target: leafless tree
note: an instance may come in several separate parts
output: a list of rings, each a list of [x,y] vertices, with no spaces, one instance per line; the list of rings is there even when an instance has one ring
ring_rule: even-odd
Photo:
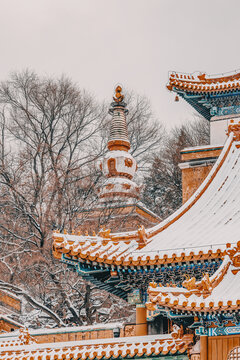
[[[145,189],[143,194],[144,200],[148,207],[163,218],[168,216],[181,205],[182,201],[181,171],[178,165],[181,161],[181,156],[180,151],[185,147],[209,144],[209,122],[202,118],[197,117],[194,122],[189,122],[177,127],[173,128],[169,134],[165,138],[163,145],[158,153],[153,157],[150,172],[145,178]]]
[[[90,323],[102,316],[101,311],[110,300],[106,293],[100,294],[98,290],[86,283],[79,277],[65,268],[60,262],[53,259],[51,253],[51,233],[53,229],[73,228],[80,210],[93,208],[96,198],[96,189],[101,175],[96,162],[106,150],[106,140],[102,136],[107,130],[108,123],[106,106],[99,104],[86,91],[82,91],[68,79],[63,77],[60,79],[40,78],[33,72],[14,73],[10,79],[0,84],[0,246],[1,250],[0,267],[2,284],[0,288],[7,289],[23,297],[33,306],[43,311],[47,308],[51,310],[46,312],[58,325],[67,324],[70,318],[76,324]],[[144,98],[129,98],[129,134],[133,152],[142,164],[146,164],[146,158],[158,145],[158,140],[162,133],[161,127],[154,122],[149,106]],[[100,299],[97,303],[96,298]]]

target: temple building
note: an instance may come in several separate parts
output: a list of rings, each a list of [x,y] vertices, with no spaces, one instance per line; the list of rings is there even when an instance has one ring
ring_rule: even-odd
[[[110,125],[110,133],[107,146],[108,150],[100,164],[100,168],[103,175],[103,179],[98,189],[98,200],[93,209],[80,213],[78,219],[80,224],[77,230],[92,232],[99,231],[102,226],[112,229],[116,231],[129,231],[137,228],[138,226],[143,225],[147,228],[159,223],[161,219],[151,211],[139,200],[140,196],[140,188],[134,181],[134,176],[137,170],[137,165],[136,161],[129,151],[131,147],[129,140],[128,134],[126,117],[128,113],[127,105],[124,101],[124,97],[121,86],[117,86],[109,112],[112,117]]]
[[[176,93],[176,101],[182,98],[198,112],[202,116],[210,122],[210,145],[184,149],[182,150],[181,154],[183,162],[180,166],[182,173],[182,196],[184,202],[193,194],[208,174],[219,155],[227,138],[228,128],[231,123],[237,123],[240,119],[240,77],[239,73],[234,73],[230,75],[217,77],[209,76],[204,73],[185,74],[181,73],[171,72],[168,81],[167,89]]]
[[[208,120],[212,121],[211,128],[211,138],[213,142],[209,147],[186,149],[182,151],[183,170],[194,168],[189,178],[198,174],[199,187],[194,182],[195,192],[191,187],[190,178],[182,186],[189,186],[184,203],[178,210],[166,219],[150,228],[146,228],[142,225],[131,231],[112,232],[104,229],[93,235],[82,235],[54,232],[53,237],[53,256],[61,261],[98,287],[116,295],[136,306],[136,320],[131,333],[118,332],[117,337],[59,343],[23,344],[13,347],[9,346],[10,339],[0,340],[0,351],[1,359],[87,359],[127,359],[222,360],[240,359],[240,243],[239,239],[240,217],[240,126],[236,101],[240,93],[240,85],[237,81],[240,74],[227,77],[213,78],[202,74],[196,75],[173,74],[169,80],[168,88],[184,98]],[[120,193],[118,176],[120,171],[115,162],[105,170],[117,172],[116,181],[110,176],[106,185],[114,185],[109,188],[102,188],[101,199],[110,190]],[[136,189],[131,182],[128,189],[130,195],[135,194]],[[126,138],[121,138],[123,147],[128,147]],[[220,117],[220,126],[216,125],[217,119],[212,117]],[[122,148],[118,150],[113,148],[108,151],[127,151]],[[108,163],[104,160],[103,167]]]

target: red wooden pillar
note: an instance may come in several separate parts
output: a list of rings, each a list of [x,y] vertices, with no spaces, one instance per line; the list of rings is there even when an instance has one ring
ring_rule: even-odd
[[[137,304],[136,307],[136,336],[141,336],[146,335],[148,334],[147,325],[147,310],[145,304]]]
[[[200,359],[203,360],[208,360],[208,336],[204,335],[203,334],[200,338]]]

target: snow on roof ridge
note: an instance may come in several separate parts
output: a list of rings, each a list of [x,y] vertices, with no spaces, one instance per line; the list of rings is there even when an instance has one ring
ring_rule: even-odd
[[[21,345],[11,346],[11,351],[22,350],[39,350],[43,349],[48,348],[52,349],[69,348],[77,346],[97,345],[106,344],[115,344],[122,343],[126,344],[141,343],[151,342],[161,340],[169,340],[167,339],[175,340],[171,336],[171,334],[157,334],[155,335],[133,336],[128,337],[110,338],[95,339],[81,340],[63,342],[45,343],[35,343],[28,345]],[[0,347],[0,352],[9,350],[9,346],[4,347]]]
[[[29,329],[30,334],[33,335],[37,333],[38,334],[42,333],[41,332],[45,334],[48,333],[48,334],[53,333],[61,332],[82,331],[108,329],[113,329],[117,327],[123,328],[123,323],[121,322],[115,322],[113,323],[100,323],[92,325],[77,326],[65,327],[56,328],[50,329],[39,329],[33,330]]]
[[[174,71],[169,71],[170,77],[178,78],[178,80],[183,81],[189,81],[187,82],[195,81],[202,82],[200,81],[209,80],[228,79],[235,78],[231,81],[234,81],[239,75],[240,77],[240,69],[239,69],[224,73],[210,74],[205,73],[207,72],[199,71],[194,71],[193,73],[189,73]]]
[[[203,145],[190,147],[186,147],[181,150],[181,152],[187,151],[191,151],[204,149],[219,148],[223,148],[224,144],[215,144],[213,145],[209,144],[207,145]]]
[[[36,335],[56,333],[68,332],[87,331],[92,330],[113,329],[117,327],[122,328],[124,323],[120,322],[114,322],[112,323],[101,323],[92,325],[80,326],[72,326],[56,328],[46,329],[48,328],[40,329],[28,329],[30,335]],[[19,330],[16,331],[8,333],[0,334],[0,342],[5,340],[5,338],[9,338],[18,336],[19,332]]]

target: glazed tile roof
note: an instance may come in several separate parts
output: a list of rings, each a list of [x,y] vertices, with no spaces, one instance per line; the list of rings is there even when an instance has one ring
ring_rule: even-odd
[[[35,344],[36,342],[32,336],[31,336],[26,328],[19,328],[21,329],[17,332],[18,336],[13,338],[12,335],[13,334],[11,331],[10,335],[11,335],[9,338],[5,335],[8,333],[4,333],[5,337],[1,340],[3,341],[0,340],[0,355],[1,353],[1,349],[7,349],[17,346],[21,346],[26,345]]]
[[[239,142],[234,141],[231,132],[218,159],[206,179],[189,200],[173,214],[159,224],[149,229],[142,228],[131,232],[111,234],[110,230],[103,231],[96,235],[92,236],[76,234],[64,234],[54,232],[53,253],[56,258],[61,258],[62,254],[78,259],[94,261],[100,264],[110,264],[128,266],[163,264],[169,262],[178,262],[222,257],[227,242],[236,244],[239,239],[240,213],[240,189],[239,185],[240,167],[240,155]]]
[[[232,91],[236,90],[240,90],[240,72],[229,75],[224,76],[224,75],[213,77],[209,76],[204,73],[187,74],[172,72],[169,77],[169,82],[167,87],[170,91],[175,90],[175,91],[179,90],[184,92],[203,93],[219,93]]]
[[[148,308],[153,310],[156,304],[169,309],[188,311],[193,312],[197,311],[206,312],[225,312],[240,309],[240,240],[235,247],[228,244],[225,257],[219,269],[210,277],[206,273],[200,281],[196,282],[196,278],[187,279],[182,283],[183,287],[179,288],[171,286],[162,286],[155,283],[150,283],[148,290],[149,298]]]
[[[180,330],[175,324],[174,331],[170,334],[164,335],[156,335],[133,337],[129,337],[80,341],[61,343],[54,343],[36,344],[16,346],[10,346],[0,347],[0,356],[1,360],[22,360],[26,359],[37,360],[47,360],[56,359],[54,360],[67,359],[75,360],[82,359],[106,359],[122,357],[123,358],[132,358],[142,356],[152,356],[172,354],[182,354],[188,349],[189,345],[192,341],[192,337],[186,336],[181,337]]]

